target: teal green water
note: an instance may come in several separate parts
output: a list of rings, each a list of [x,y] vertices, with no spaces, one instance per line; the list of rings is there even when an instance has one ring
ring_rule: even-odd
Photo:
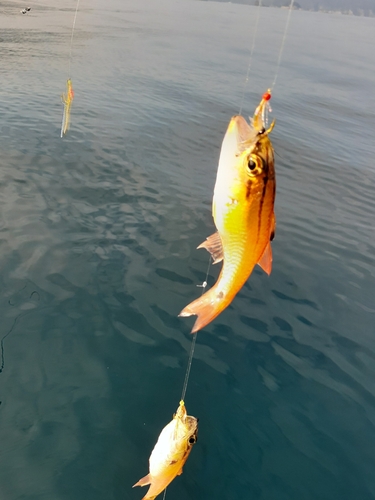
[[[9,3],[0,3],[0,153],[0,304],[3,356],[0,377],[0,487],[1,500],[140,500],[147,490],[130,487],[148,471],[148,458],[162,428],[168,423],[180,399],[190,348],[193,319],[176,317],[183,307],[200,294],[208,263],[208,253],[195,248],[212,232],[211,201],[221,143],[230,117],[239,111],[257,9],[242,5],[186,0],[81,2],[74,39],[71,77],[75,91],[71,129],[66,139],[60,140],[62,109],[60,98],[67,77],[70,33],[76,2],[61,2],[57,8],[41,0],[24,16]],[[375,420],[374,187],[374,19],[295,11],[292,18],[272,103],[276,125],[272,135],[277,158],[276,237],[273,244],[274,262],[270,278],[257,268],[229,308],[199,334],[185,401],[190,414],[199,417],[199,439],[181,475],[169,486],[166,499],[339,500],[375,499]],[[245,116],[252,114],[261,96],[273,80],[287,14],[285,10],[263,8],[243,111]],[[210,268],[209,286],[217,279],[218,265]]]

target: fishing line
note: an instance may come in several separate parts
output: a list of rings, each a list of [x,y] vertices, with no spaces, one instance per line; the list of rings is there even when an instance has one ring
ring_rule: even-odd
[[[68,69],[68,78],[70,78],[71,65],[72,53],[73,40],[75,27],[77,16],[80,0],[77,0],[76,8],[73,22],[71,35],[70,46],[69,60]]]
[[[252,45],[250,53],[248,66],[244,84],[241,102],[239,111],[239,115],[241,115],[246,89],[248,85],[249,80],[249,76],[252,62],[252,58],[255,47],[256,38],[257,34],[260,16],[260,8],[262,5],[262,0],[260,0],[258,6],[257,13],[256,22],[254,30]]]
[[[184,401],[190,374],[193,357],[196,343],[197,336],[198,332],[197,332],[192,335],[194,336],[193,337],[190,352],[185,378],[181,397],[181,400]],[[197,286],[202,287],[202,292],[201,294],[202,296],[207,285],[207,282],[210,268],[212,259],[212,257],[210,256],[207,269],[205,281],[201,285],[197,285]]]
[[[249,80],[250,71],[254,52],[260,16],[260,8],[262,5],[262,0],[259,0],[253,38],[252,45],[250,53],[248,66],[244,84],[239,112],[239,115],[241,115],[243,106],[244,99]],[[289,27],[292,9],[294,4],[294,0],[291,0],[289,6],[287,19],[277,62],[276,66],[276,70],[274,80],[269,90],[273,90],[279,73],[281,61],[283,53]]]
[[[193,334],[193,338],[190,351],[188,362],[184,383],[181,396],[181,401],[184,401],[185,397],[190,374],[191,368],[198,332]],[[198,287],[202,287],[202,292],[201,294],[202,296],[206,287],[210,268],[212,259],[210,255],[209,260],[205,279],[201,285],[197,285]],[[163,498],[165,500],[167,489],[165,487]]]
[[[282,41],[279,53],[274,81],[271,87],[272,91],[274,87],[275,86],[279,71],[280,67],[281,60],[283,52],[286,39],[290,21],[292,9],[293,9],[294,1],[295,0],[291,0],[291,4],[290,2],[289,9],[286,24]]]

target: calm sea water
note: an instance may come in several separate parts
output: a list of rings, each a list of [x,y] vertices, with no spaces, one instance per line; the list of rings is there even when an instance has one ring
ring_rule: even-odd
[[[69,46],[75,1],[48,2],[34,1],[30,13],[21,15],[21,2],[0,2],[0,154],[0,295],[2,366],[0,377],[0,494],[2,500],[106,500],[141,499],[146,490],[130,487],[148,471],[148,458],[159,433],[179,404],[190,348],[192,319],[176,317],[181,309],[200,294],[209,254],[195,247],[213,232],[211,201],[221,143],[229,118],[239,110],[257,12],[256,7],[189,0],[111,0],[81,1],[73,44],[71,74],[75,91],[71,130],[65,139],[60,140],[61,102],[68,70]],[[167,499],[364,500],[375,499],[375,355],[374,134],[375,84],[374,19],[294,11],[271,105],[276,124],[272,137],[277,156],[277,233],[273,244],[274,264],[270,278],[257,268],[229,308],[199,334],[186,397],[188,412],[200,418],[199,439],[180,477],[168,488]],[[242,113],[250,115],[273,79],[288,11],[263,8]],[[210,268],[209,286],[217,279],[218,265]]]

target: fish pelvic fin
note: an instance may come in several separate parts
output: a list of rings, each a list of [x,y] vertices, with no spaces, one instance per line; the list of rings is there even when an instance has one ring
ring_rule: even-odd
[[[226,300],[222,295],[223,292],[218,292],[215,286],[213,288],[186,306],[179,314],[180,317],[187,317],[193,315],[198,316],[190,333],[195,333],[203,328],[216,318],[220,314],[222,310],[226,308],[230,301]]]
[[[152,483],[152,478],[150,474],[148,474],[142,478],[136,483],[133,486],[133,488],[137,486],[142,486],[140,487],[146,486]]]
[[[204,248],[210,253],[213,259],[213,265],[222,261],[224,256],[222,242],[219,234],[220,233],[216,232],[211,235],[202,243],[196,249]]]
[[[270,275],[272,268],[272,250],[270,242],[268,242],[268,243],[259,261],[258,260],[258,265],[269,275]]]

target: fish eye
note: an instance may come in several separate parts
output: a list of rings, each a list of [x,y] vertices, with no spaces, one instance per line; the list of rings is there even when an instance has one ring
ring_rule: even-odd
[[[248,162],[248,167],[250,170],[254,170],[255,167],[256,169],[256,162],[255,162],[250,158]]]
[[[193,436],[192,435],[189,439],[189,444],[194,444],[196,441],[195,437]]]
[[[258,156],[254,154],[250,154],[247,158],[247,171],[250,176],[254,176],[259,175],[262,171],[262,160]]]

